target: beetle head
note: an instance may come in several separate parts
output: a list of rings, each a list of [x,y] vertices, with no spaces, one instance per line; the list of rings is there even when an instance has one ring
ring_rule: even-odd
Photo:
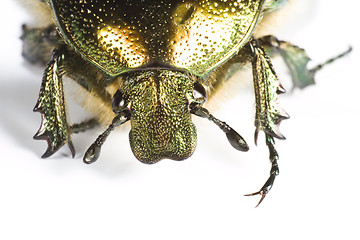
[[[176,160],[182,160],[191,156],[196,146],[196,129],[191,120],[191,114],[189,108],[189,104],[197,99],[193,97],[194,87],[200,84],[196,82],[196,78],[189,74],[177,71],[167,70],[148,70],[144,71],[136,71],[124,74],[124,81],[116,93],[113,98],[113,111],[117,113],[126,106],[131,112],[131,130],[129,134],[130,145],[134,154],[141,162],[148,163],[155,163],[164,158]]]
[[[240,151],[247,151],[249,148],[244,139],[233,129],[227,124],[214,117],[209,111],[201,106],[206,100],[206,91],[196,76],[189,73],[167,69],[146,69],[148,70],[134,71],[122,74],[119,87],[112,99],[112,108],[116,116],[105,132],[101,134],[85,153],[84,160],[85,163],[91,163],[97,160],[102,146],[107,137],[113,129],[131,119],[131,130],[129,134],[130,143],[133,153],[141,162],[150,164],[155,163],[163,159],[183,160],[191,156],[195,149],[197,140],[196,129],[191,120],[191,114],[204,118],[206,118],[216,124],[226,135],[231,145],[236,149]]]

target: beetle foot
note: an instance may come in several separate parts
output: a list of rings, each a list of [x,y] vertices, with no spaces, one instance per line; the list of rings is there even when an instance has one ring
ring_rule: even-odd
[[[338,55],[332,58],[331,58],[324,62],[320,64],[319,64],[313,68],[309,70],[313,75],[318,71],[320,70],[325,66],[333,62],[338,59],[343,57],[350,53],[352,51],[352,47],[350,45],[349,48],[345,51]]]
[[[249,194],[244,195],[246,196],[250,196],[261,195],[261,198],[256,206],[257,207],[259,206],[261,202],[262,202],[268,193],[271,189],[273,185],[275,178],[277,174],[271,174],[267,181],[266,182],[261,189],[257,192]]]
[[[247,196],[261,195],[261,198],[256,207],[260,205],[260,204],[271,189],[274,183],[276,177],[279,173],[279,169],[277,161],[279,159],[278,154],[274,146],[275,142],[272,136],[266,134],[266,143],[268,147],[270,156],[269,157],[270,160],[272,165],[270,172],[270,176],[262,187],[258,192],[244,195]]]
[[[258,207],[265,197],[268,192],[268,191],[263,190],[263,188],[259,191],[251,194],[247,194],[243,196],[250,196],[261,195],[261,198],[256,206],[257,207]]]

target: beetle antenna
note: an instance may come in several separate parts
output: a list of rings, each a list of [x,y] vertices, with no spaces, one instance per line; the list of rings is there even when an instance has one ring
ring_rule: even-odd
[[[314,74],[315,73],[324,67],[324,66],[329,64],[340,58],[341,58],[346,55],[350,53],[352,51],[352,47],[350,45],[349,48],[344,52],[334,57],[329,59],[323,63],[319,64],[313,68],[309,70],[311,71],[310,72]]]
[[[125,110],[120,111],[120,113],[114,118],[112,122],[104,132],[100,135],[98,137],[94,142],[88,149],[85,154],[83,160],[84,163],[90,164],[94,162],[99,158],[102,146],[109,135],[115,128],[116,127],[121,125],[129,120],[130,120],[131,116],[130,110],[126,108],[123,109]]]
[[[193,103],[191,104],[190,105],[190,112],[200,117],[205,118],[215,123],[226,135],[231,145],[236,149],[240,151],[247,151],[250,149],[249,148],[245,140],[232,128],[225,122],[221,121],[213,116],[214,115],[210,114],[208,110],[202,107],[197,103]]]

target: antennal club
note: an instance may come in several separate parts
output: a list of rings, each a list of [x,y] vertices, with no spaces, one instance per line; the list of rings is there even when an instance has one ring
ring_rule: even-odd
[[[236,149],[240,151],[248,151],[249,147],[244,139],[232,128],[225,122],[221,121],[213,116],[214,115],[210,114],[208,110],[198,105],[198,103],[194,103],[190,104],[190,112],[195,115],[204,118],[206,118],[211,121],[215,123],[226,135],[231,145]]]
[[[112,122],[104,132],[100,135],[98,137],[93,144],[89,147],[84,156],[83,161],[85,163],[90,164],[96,161],[100,155],[101,149],[102,146],[109,135],[115,128],[116,127],[121,125],[129,120],[130,120],[131,114],[129,109],[125,108],[113,119],[113,121]]]

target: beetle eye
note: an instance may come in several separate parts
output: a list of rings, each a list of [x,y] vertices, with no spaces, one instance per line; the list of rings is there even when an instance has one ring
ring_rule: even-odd
[[[207,97],[205,88],[198,82],[195,82],[194,86],[193,95],[194,98],[196,102],[198,102],[202,104],[203,103],[206,101],[206,97]]]
[[[113,97],[112,102],[112,109],[114,113],[118,113],[123,109],[126,107],[126,103],[124,97],[123,99],[122,93],[118,90]]]

